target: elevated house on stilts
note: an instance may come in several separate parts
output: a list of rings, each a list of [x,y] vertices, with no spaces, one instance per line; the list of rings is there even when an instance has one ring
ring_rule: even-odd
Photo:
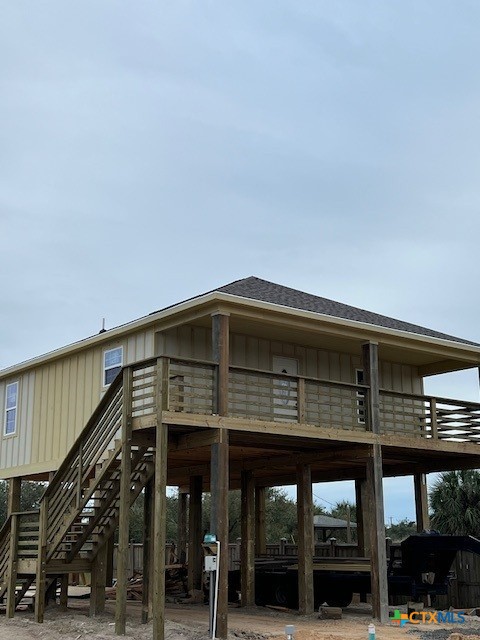
[[[145,488],[145,524],[144,621],[153,617],[153,638],[163,639],[164,618],[166,486],[180,486],[180,546],[189,541],[189,587],[200,587],[202,564],[201,496],[205,490],[212,493],[211,529],[225,549],[228,542],[228,490],[242,489],[242,605],[254,603],[254,555],[265,551],[265,487],[296,483],[298,499],[299,609],[304,613],[313,612],[313,533],[312,482],[355,479],[357,498],[357,537],[361,555],[371,557],[373,610],[376,618],[386,621],[388,611],[382,477],[413,475],[418,528],[428,528],[425,473],[480,466],[480,404],[424,395],[424,376],[480,366],[480,345],[255,278],[251,276],[0,372],[0,406],[4,407],[0,440],[0,477],[9,481],[8,519],[0,533],[0,593],[10,617],[29,585],[36,584],[35,618],[43,622],[46,593],[61,583],[61,600],[65,600],[69,572],[91,572],[91,614],[102,612],[114,531],[118,528],[116,632],[125,633],[129,506]],[[20,512],[21,478],[49,481],[38,512]],[[220,560],[217,638],[227,638],[227,554]]]

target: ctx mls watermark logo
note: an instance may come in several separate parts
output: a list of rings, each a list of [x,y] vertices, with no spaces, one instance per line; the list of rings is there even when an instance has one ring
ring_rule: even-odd
[[[465,623],[465,612],[439,611],[422,611],[420,612],[414,611],[409,614],[400,612],[399,610],[395,610],[394,614],[391,618],[392,623],[401,627],[408,623],[415,624],[461,624]]]

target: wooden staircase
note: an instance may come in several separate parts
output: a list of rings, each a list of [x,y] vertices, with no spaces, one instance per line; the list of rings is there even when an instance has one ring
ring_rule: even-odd
[[[16,607],[34,583],[36,620],[42,622],[46,591],[60,576],[73,572],[90,571],[97,555],[114,533],[120,517],[122,489],[127,509],[131,506],[154,473],[155,449],[149,446],[132,445],[131,438],[132,411],[136,403],[141,405],[144,389],[154,386],[155,381],[150,367],[146,373],[135,376],[135,367],[125,367],[111,385],[44,493],[39,511],[12,513],[0,531],[0,602],[6,602],[7,616],[12,618]],[[128,485],[122,480],[122,470],[127,469]]]

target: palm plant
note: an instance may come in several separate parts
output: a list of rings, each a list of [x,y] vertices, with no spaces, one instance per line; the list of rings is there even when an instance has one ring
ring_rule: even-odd
[[[430,497],[430,502],[433,513],[431,521],[433,527],[444,534],[469,535],[480,537],[480,473],[476,470],[466,470],[462,471],[443,472],[433,486]]]

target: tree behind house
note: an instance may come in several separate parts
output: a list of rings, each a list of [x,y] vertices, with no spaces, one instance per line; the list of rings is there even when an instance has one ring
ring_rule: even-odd
[[[480,473],[476,470],[443,472],[433,486],[430,496],[430,500],[432,511],[431,523],[433,528],[443,534],[472,535],[476,537],[480,537]]]

